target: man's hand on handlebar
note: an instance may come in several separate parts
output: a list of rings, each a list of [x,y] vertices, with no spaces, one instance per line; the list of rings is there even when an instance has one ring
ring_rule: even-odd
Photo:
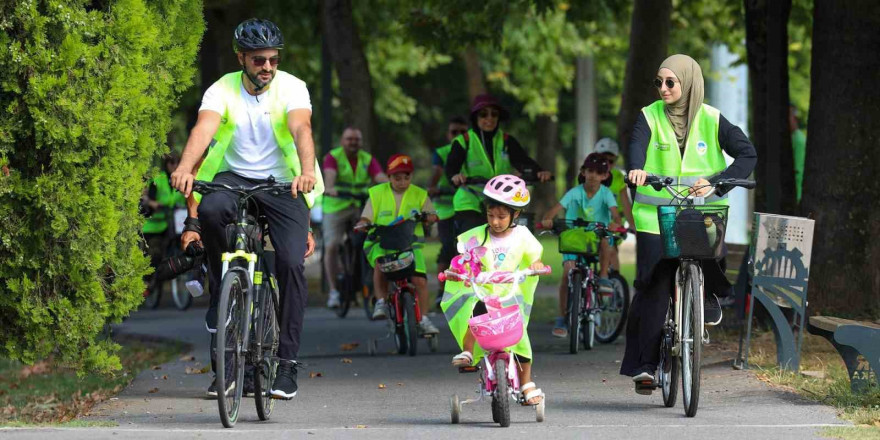
[[[172,187],[173,187],[182,193],[185,197],[189,197],[192,190],[193,182],[195,178],[191,170],[182,169],[179,165],[178,168],[172,173],[170,178]]]
[[[549,171],[541,171],[537,173],[537,177],[540,182],[543,183],[551,180],[553,177],[552,173]]]
[[[303,171],[303,174],[294,177],[291,186],[291,191],[293,198],[297,198],[300,191],[305,194],[309,193],[313,190],[317,180],[313,172],[309,173]]]

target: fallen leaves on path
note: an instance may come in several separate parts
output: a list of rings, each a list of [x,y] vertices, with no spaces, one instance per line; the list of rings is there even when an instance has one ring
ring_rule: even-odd
[[[348,358],[343,358],[342,357],[341,362],[347,364],[351,364],[353,362],[352,359]]]
[[[157,365],[155,365],[150,368],[153,370],[160,370],[161,368],[161,366]]]
[[[378,389],[385,389],[387,388],[385,384],[380,383],[378,386]]]
[[[153,388],[149,390],[148,393],[156,393],[160,390],[157,388]]]
[[[314,378],[319,377],[317,378],[323,377],[323,374],[320,372],[310,372],[309,375],[310,378]]]
[[[354,342],[350,343],[342,344],[340,347],[342,351],[351,351],[358,347],[360,343]]]
[[[178,360],[181,361],[186,362],[195,361],[195,356],[193,355],[187,355],[182,357]]]
[[[31,375],[36,375],[48,373],[50,369],[50,364],[46,361],[41,361],[29,366],[25,366],[20,370],[19,375],[21,379],[25,379]]]

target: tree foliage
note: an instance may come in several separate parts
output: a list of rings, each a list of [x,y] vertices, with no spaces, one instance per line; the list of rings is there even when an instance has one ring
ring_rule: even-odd
[[[178,95],[193,83],[195,56],[203,30],[200,0],[117,0],[110,6],[86,0],[27,0],[0,5],[0,104],[0,164],[9,167],[9,176],[0,175],[0,296],[0,356],[31,362],[53,353],[61,360],[104,372],[120,367],[114,343],[95,340],[106,322],[118,322],[142,302],[143,276],[150,269],[139,248],[141,220],[136,208],[153,159],[167,149],[164,143]]]

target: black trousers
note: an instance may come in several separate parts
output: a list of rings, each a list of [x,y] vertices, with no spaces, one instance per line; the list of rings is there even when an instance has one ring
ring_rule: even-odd
[[[307,284],[304,272],[304,259],[309,221],[309,211],[302,196],[295,199],[288,195],[278,196],[262,193],[253,197],[259,208],[260,213],[266,216],[269,226],[271,242],[275,250],[275,269],[280,291],[280,313],[278,317],[280,328],[280,341],[277,355],[283,359],[296,360],[299,348],[307,296]],[[225,191],[204,196],[198,209],[209,269],[210,285],[210,306],[206,318],[209,329],[216,329],[216,315],[221,279],[221,254],[231,249],[226,242],[226,225],[234,222],[237,215],[236,210],[237,195]],[[229,172],[223,172],[214,177],[214,182],[236,185],[254,185],[263,181],[245,178]]]

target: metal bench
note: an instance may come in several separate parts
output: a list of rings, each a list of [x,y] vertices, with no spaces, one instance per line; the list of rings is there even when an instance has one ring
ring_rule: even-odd
[[[880,325],[868,322],[863,322],[828,316],[810,316],[807,330],[812,334],[824,337],[835,347],[845,362],[851,383],[851,390],[855,393],[865,392],[872,387],[877,386],[877,369],[880,365]]]

